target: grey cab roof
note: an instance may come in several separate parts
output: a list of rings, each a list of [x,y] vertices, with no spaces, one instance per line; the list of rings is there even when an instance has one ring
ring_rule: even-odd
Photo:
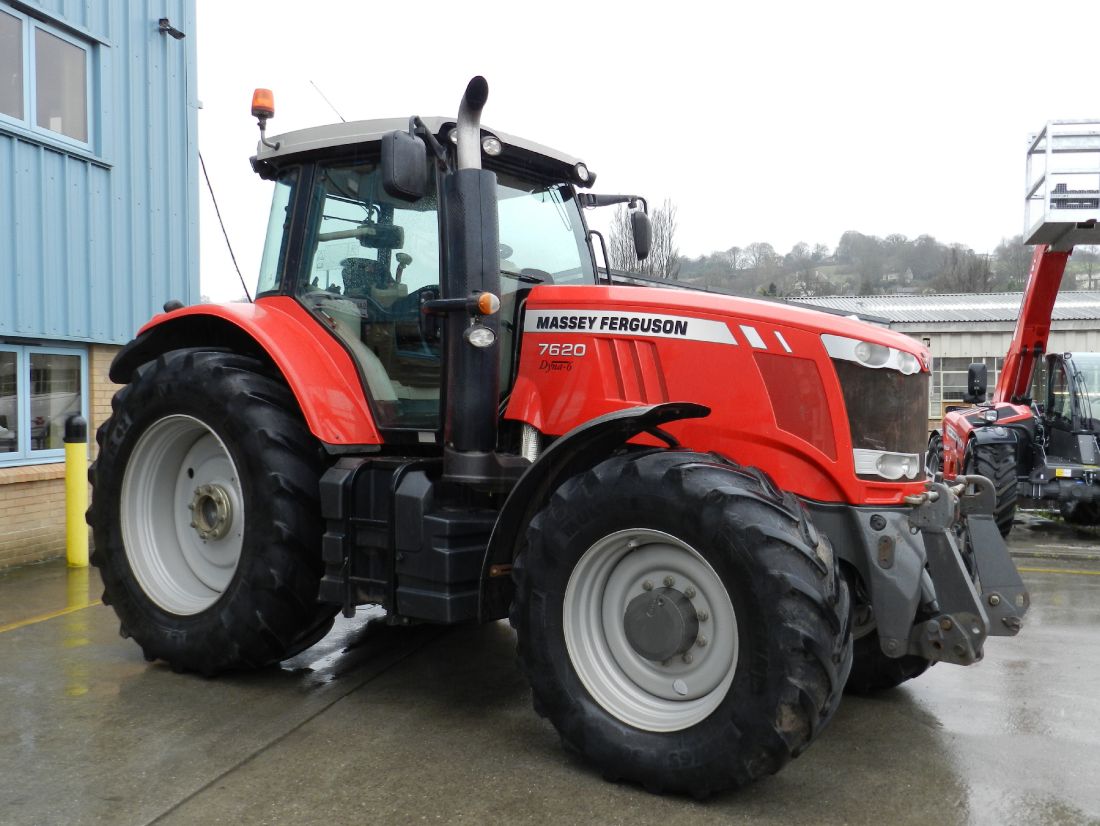
[[[258,143],[256,158],[261,161],[269,161],[304,152],[380,140],[386,133],[394,131],[408,131],[409,117],[365,120],[316,126],[269,137],[269,141],[280,145],[277,150]],[[576,165],[580,159],[555,149],[518,137],[497,131],[483,124],[482,130],[496,136],[505,144],[561,162],[570,166]],[[445,126],[452,126],[456,119],[434,116],[421,118],[427,128],[437,136]]]
[[[824,307],[860,315],[871,314],[886,318],[892,323],[930,323],[1014,321],[1018,318],[1023,292],[1003,292],[980,294],[956,294],[829,296],[788,299],[792,302],[819,308]],[[1100,291],[1066,291],[1058,295],[1051,320],[1100,320]]]

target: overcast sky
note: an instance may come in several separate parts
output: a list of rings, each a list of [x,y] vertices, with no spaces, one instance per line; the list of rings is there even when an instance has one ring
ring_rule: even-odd
[[[198,0],[198,52],[200,144],[236,254],[251,291],[259,265],[271,186],[250,172],[258,132],[248,110],[254,86],[273,88],[277,111],[270,134],[338,120],[311,80],[348,120],[417,114],[453,116],[467,80],[484,74],[491,88],[483,120],[491,127],[539,141],[580,157],[598,174],[597,192],[636,192],[658,205],[667,197],[677,205],[680,254],[694,256],[765,240],[783,254],[797,241],[835,246],[842,233],[930,235],[986,252],[1022,228],[1026,137],[1052,118],[1100,117],[1096,37],[1100,27],[1100,3],[920,2],[645,3],[545,2],[380,2],[238,3]],[[218,301],[242,295],[204,186],[201,192],[202,292]]]

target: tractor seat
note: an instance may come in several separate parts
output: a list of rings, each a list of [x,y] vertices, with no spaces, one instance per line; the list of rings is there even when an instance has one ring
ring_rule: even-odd
[[[388,269],[382,262],[367,258],[346,258],[341,261],[342,274],[344,286],[344,295],[355,297],[366,297],[370,295],[371,289],[388,289],[396,283]]]

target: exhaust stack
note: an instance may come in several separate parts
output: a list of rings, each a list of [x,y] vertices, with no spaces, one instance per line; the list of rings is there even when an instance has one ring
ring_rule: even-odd
[[[453,311],[446,316],[446,353],[448,369],[445,383],[444,440],[444,475],[455,482],[491,486],[502,478],[498,458],[495,454],[500,386],[500,322],[498,314],[482,315]],[[467,300],[473,295],[485,292],[500,296],[500,266],[495,173],[481,169],[481,113],[488,97],[488,84],[480,75],[470,81],[461,102],[457,122],[457,168],[444,178],[442,195],[445,218],[444,298]],[[492,331],[492,343],[478,347],[467,333],[476,324]],[[486,333],[477,338],[484,343]]]

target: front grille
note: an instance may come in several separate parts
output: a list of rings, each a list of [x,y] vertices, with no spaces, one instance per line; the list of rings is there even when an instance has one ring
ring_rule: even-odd
[[[929,384],[929,374],[924,372],[906,375],[894,370],[869,368],[847,360],[834,359],[833,363],[837,372],[846,405],[853,448],[867,450],[923,455],[927,444],[927,419]]]

